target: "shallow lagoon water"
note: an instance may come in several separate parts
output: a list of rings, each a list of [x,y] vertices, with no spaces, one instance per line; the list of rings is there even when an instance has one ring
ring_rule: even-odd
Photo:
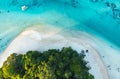
[[[119,19],[114,19],[112,15],[111,9],[107,7],[104,3],[105,2],[97,2],[97,3],[81,0],[77,1],[80,3],[76,5],[76,7],[71,4],[70,0],[44,0],[40,2],[36,5],[33,5],[33,3],[31,3],[31,0],[26,0],[26,2],[23,2],[22,0],[18,3],[11,4],[11,1],[9,0],[4,1],[6,2],[1,1],[0,4],[0,53],[2,53],[16,36],[26,29],[31,27],[35,25],[44,24],[54,25],[56,29],[57,28],[60,29],[60,33],[61,32],[65,35],[70,35],[73,37],[80,37],[79,35],[79,31],[83,31],[92,35],[92,33],[94,38],[94,35],[105,40],[108,45],[105,47],[110,46],[107,48],[115,48],[115,47],[119,49],[120,44],[119,39],[120,41],[120,28]],[[22,11],[20,7],[24,5],[26,5],[29,7],[26,11]],[[104,49],[100,43],[96,43],[99,45],[99,53],[101,50],[105,52],[109,50],[102,50]],[[111,63],[103,59],[104,62],[106,66],[110,64]],[[106,54],[100,54],[101,56],[104,55],[108,55]],[[115,51],[110,51],[110,53],[113,53]],[[115,57],[119,57],[119,55],[117,56],[113,56]],[[117,64],[117,60],[116,62],[113,64]],[[52,27],[47,27],[48,29]],[[116,79],[118,78],[119,79],[119,77],[116,77]],[[93,41],[97,42],[94,40],[93,40]],[[68,34],[65,33],[67,32]]]
[[[99,33],[110,41],[114,43],[119,46],[120,46],[120,41],[119,43],[120,37],[120,27],[119,20],[114,19],[112,16],[111,10],[105,5],[105,1],[103,2],[91,2],[88,0],[89,1],[78,0],[78,3],[75,8],[70,0],[64,0],[66,1],[60,0],[42,0],[35,3],[34,0],[25,0],[27,1],[21,0],[7,0],[5,1],[1,1],[0,4],[0,11],[1,9],[0,18],[1,26],[0,28],[1,32],[5,30],[6,32],[9,26],[10,29],[19,28],[29,27],[30,24],[29,23],[31,20],[33,24],[34,22],[38,23],[34,20],[38,20],[34,17],[40,18],[38,19],[42,18],[42,22],[48,23],[60,25],[58,26],[67,28],[66,27],[65,25],[67,25],[64,21],[61,23],[59,19],[56,19],[57,17],[64,16],[74,20],[79,23],[69,28],[76,28],[77,30],[81,27],[80,24],[82,24],[89,28],[95,30],[93,31],[99,32]],[[21,9],[21,7],[22,5],[25,5],[29,7],[24,13]],[[118,2],[116,1],[109,1],[112,2]],[[54,15],[55,11],[56,13],[56,15]],[[47,14],[46,17],[44,15],[46,14]],[[36,16],[38,15],[39,17]],[[67,22],[68,23],[69,23],[69,21]],[[27,24],[28,24],[28,25],[24,25]],[[58,12],[58,16],[57,14]],[[42,15],[43,17],[41,17]],[[41,21],[37,21],[39,22]],[[58,20],[58,24],[57,22]],[[53,12],[53,15],[52,13]]]

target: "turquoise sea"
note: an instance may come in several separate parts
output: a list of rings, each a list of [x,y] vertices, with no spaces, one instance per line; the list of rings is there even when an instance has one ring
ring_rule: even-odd
[[[65,30],[68,29],[73,31],[78,30],[85,30],[89,32],[93,31],[94,29],[95,33],[100,34],[101,37],[103,37],[108,40],[115,44],[115,45],[120,46],[120,17],[114,17],[112,10],[107,7],[109,6],[106,6],[105,1],[102,1],[92,2],[88,0],[84,1],[85,0],[73,0],[73,3],[72,0],[7,0],[3,1],[1,0],[0,3],[0,52],[2,52],[17,35],[22,32],[25,28],[30,27],[35,24],[44,23],[50,24],[52,25],[56,25],[56,26]],[[24,5],[28,7],[29,8],[25,11],[22,11],[21,8]],[[116,4],[117,6],[117,1],[114,1]],[[111,2],[113,2],[112,0]]]
[[[55,28],[59,29],[59,33],[61,33],[64,35],[68,35],[72,37],[80,37],[79,32],[83,32],[91,35],[93,38],[86,37],[89,39],[95,42],[96,46],[95,46],[100,55],[102,60],[106,67],[106,69],[108,65],[111,65],[111,70],[107,69],[109,73],[110,77],[110,79],[120,79],[120,76],[118,70],[117,72],[117,68],[120,68],[120,63],[119,65],[120,57],[120,30],[120,4],[119,0],[0,0],[0,53],[1,55],[4,51],[17,36],[26,29],[27,29],[31,27],[35,27],[38,25],[44,24],[51,25],[45,27],[47,31],[51,28]],[[104,40],[104,43],[96,41],[94,38],[98,38]],[[24,6],[28,7],[27,8],[24,12],[21,7],[22,7]]]

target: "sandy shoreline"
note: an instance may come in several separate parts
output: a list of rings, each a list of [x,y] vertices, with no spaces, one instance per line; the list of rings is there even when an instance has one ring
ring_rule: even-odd
[[[37,30],[33,29],[28,29],[23,32],[13,40],[13,41],[4,52],[1,56],[0,59],[1,63],[0,64],[1,67],[3,61],[5,61],[8,56],[12,53],[22,53],[22,54],[30,50],[34,50],[43,51],[49,49],[55,48],[57,49],[61,49],[62,47],[66,47],[71,46],[71,47],[79,52],[82,50],[84,50],[88,49],[89,51],[90,52],[86,54],[86,60],[89,61],[89,64],[91,67],[90,73],[94,75],[95,79],[109,79],[109,78],[106,68],[103,63],[98,53],[98,51],[91,46],[82,39],[74,38],[67,38],[59,34],[57,34],[57,31],[59,30],[51,31],[52,32],[44,31],[40,31],[38,32]]]

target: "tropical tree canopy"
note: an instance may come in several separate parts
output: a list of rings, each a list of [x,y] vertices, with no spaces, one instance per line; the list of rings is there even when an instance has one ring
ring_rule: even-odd
[[[71,48],[72,47],[65,47],[61,49],[63,50],[55,49],[51,49],[43,52],[33,51],[29,51],[25,54],[19,54],[19,55],[14,53],[10,55],[4,63],[2,67],[1,69],[0,67],[0,79],[94,79],[94,78],[89,72],[90,67],[87,66],[87,64],[88,62],[84,60],[85,54],[83,53],[79,53]]]

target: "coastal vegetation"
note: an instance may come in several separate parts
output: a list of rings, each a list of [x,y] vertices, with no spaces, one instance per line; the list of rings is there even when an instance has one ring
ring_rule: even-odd
[[[90,67],[87,66],[87,64],[88,62],[84,60],[85,55],[84,52],[80,53],[79,53],[71,48],[72,47],[65,47],[60,50],[58,49],[50,49],[46,51],[41,52],[35,51],[29,51],[25,54],[18,54],[14,53],[10,55],[4,63],[2,67],[0,69],[0,79],[94,79],[94,78],[89,72]]]

